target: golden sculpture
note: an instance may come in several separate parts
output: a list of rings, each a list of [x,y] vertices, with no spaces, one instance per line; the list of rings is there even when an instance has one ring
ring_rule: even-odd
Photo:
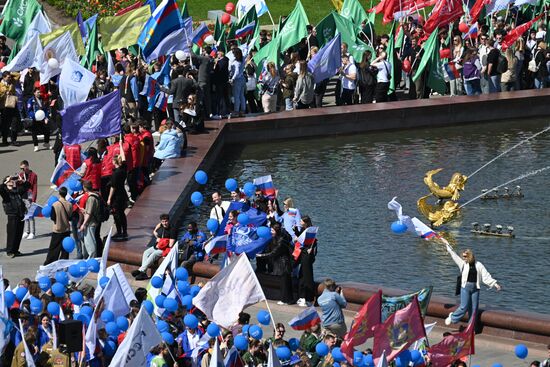
[[[442,168],[437,169],[426,172],[424,179],[424,182],[428,187],[431,193],[439,199],[450,199],[454,201],[458,200],[460,196],[460,191],[463,191],[467,178],[468,177],[457,172],[453,174],[450,181],[448,185],[444,187],[440,187],[435,181],[434,183],[432,176],[442,171]]]
[[[431,223],[433,227],[438,227],[447,222],[455,218],[459,211],[459,204],[456,202],[450,200],[445,202],[443,205],[434,205],[427,203],[427,199],[433,195],[431,194],[419,198],[417,202],[417,206],[419,210]]]

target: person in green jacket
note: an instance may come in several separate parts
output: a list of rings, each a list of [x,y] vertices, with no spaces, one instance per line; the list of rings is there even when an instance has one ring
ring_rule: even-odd
[[[321,341],[321,333],[320,324],[317,324],[304,331],[301,337],[299,342],[300,348],[306,352],[311,353],[315,352],[315,348],[317,344]]]

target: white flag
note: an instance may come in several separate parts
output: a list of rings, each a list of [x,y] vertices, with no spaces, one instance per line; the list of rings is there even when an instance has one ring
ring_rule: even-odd
[[[5,294],[3,276],[3,270],[1,264],[0,267],[0,317],[3,316],[9,318],[9,316],[7,308],[5,302]],[[2,349],[0,347],[0,353]]]
[[[153,275],[154,276],[158,276],[164,279],[165,271],[169,270],[173,276],[174,275],[178,266],[178,246],[176,242]],[[148,292],[148,297],[153,300],[162,293],[163,289],[158,289],[153,287],[149,287]],[[153,301],[155,313],[157,316],[161,316],[165,310],[157,307]],[[164,294],[169,298],[176,298],[175,286],[170,292]],[[165,284],[170,282],[170,280],[166,280]]]
[[[112,226],[109,231],[109,233],[105,242],[102,257],[100,262],[100,266],[98,274],[98,282],[101,277],[106,276],[107,264],[111,241],[112,233]]]
[[[104,289],[99,299],[104,298],[104,309],[112,311],[116,317],[125,315],[129,313],[131,309],[129,305],[118,277],[116,271],[110,276],[110,280]]]
[[[21,319],[19,319],[19,326],[25,353],[26,365],[28,367],[35,367],[35,365],[33,357],[29,349],[25,339],[24,331]]]
[[[237,9],[237,13],[239,20],[243,18],[250,9],[255,6],[258,17],[262,15],[267,12],[268,12],[268,8],[266,4],[265,0],[239,0],[236,5]]]
[[[154,322],[151,317],[146,311],[144,307],[142,307],[129,329],[123,341],[119,346],[109,366],[116,367],[141,367],[147,364],[146,358],[150,349],[162,342],[162,338]]]
[[[210,280],[193,300],[193,304],[202,311],[206,315],[208,319],[226,328],[230,327],[238,320],[238,316],[241,311],[247,307],[262,301],[266,300],[264,293],[248,259],[246,254],[241,254],[236,261],[223,269]]]
[[[12,327],[12,323],[9,319],[4,317],[0,314],[0,355],[2,354],[5,348],[10,342],[10,334]]]
[[[93,314],[92,316],[85,334],[85,344],[90,354],[90,360],[95,358],[95,356],[94,352],[96,348],[97,334],[97,324],[96,319]]]
[[[66,108],[72,105],[84,102],[87,98],[90,90],[95,80],[95,74],[85,68],[75,61],[69,59],[64,62],[59,80],[59,89],[60,95],[64,102],[64,107]]]
[[[112,59],[110,52],[107,52],[108,71],[108,76],[111,77],[111,76],[116,74],[116,72],[113,60]]]
[[[509,4],[513,2],[513,0],[494,0],[489,4],[485,6],[486,14],[489,15],[498,12],[507,8]]]
[[[280,361],[277,356],[274,350],[272,343],[270,343],[269,347],[268,360],[267,367],[280,367],[282,366]]]
[[[68,31],[63,34],[52,41],[43,48],[42,64],[40,70],[40,81],[41,85],[45,84],[53,77],[61,73],[61,68],[63,67],[65,60],[69,59],[78,62],[78,58],[73,41],[69,32]],[[53,68],[47,63],[52,58],[56,59],[59,64],[59,68]]]
[[[33,19],[29,26],[25,35],[24,42],[25,43],[36,35],[44,34],[52,32],[51,25],[48,18],[44,15],[42,11],[39,11]]]
[[[104,276],[111,278],[116,274],[117,278],[117,282],[121,290],[122,290],[123,298],[126,302],[125,302],[128,306],[133,300],[137,300],[136,299],[135,295],[120,265],[117,263],[107,268]],[[101,298],[104,293],[104,289],[100,288],[99,283],[95,290],[94,299],[94,303],[98,304]],[[102,276],[98,276],[99,280]],[[108,286],[106,284],[106,289]]]
[[[42,64],[43,51],[38,34],[31,38],[24,44],[22,48],[17,54],[7,65],[2,68],[2,71],[21,71],[27,68],[33,67],[37,67],[39,68]]]
[[[215,341],[214,349],[213,349],[209,365],[209,367],[224,367],[224,360],[220,350],[219,345],[218,338],[216,338]]]
[[[376,367],[388,367],[388,364],[385,352],[384,350],[383,352],[379,359],[378,360]]]

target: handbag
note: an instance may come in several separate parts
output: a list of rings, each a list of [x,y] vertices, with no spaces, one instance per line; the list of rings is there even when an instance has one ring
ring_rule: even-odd
[[[16,108],[18,100],[17,96],[13,95],[7,95],[5,101],[4,107],[7,108]]]
[[[461,284],[462,272],[463,268],[462,268],[460,273],[461,274],[457,276],[455,290],[455,296],[456,296],[460,295],[461,291]]]

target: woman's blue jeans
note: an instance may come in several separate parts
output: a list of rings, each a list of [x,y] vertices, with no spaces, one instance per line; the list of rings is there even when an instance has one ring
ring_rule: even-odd
[[[246,83],[244,78],[238,78],[234,80],[232,89],[234,100],[234,112],[246,112],[246,106],[245,93]]]
[[[460,306],[453,312],[451,317],[452,323],[456,323],[468,312],[469,317],[471,318],[473,314],[477,312],[478,307],[479,303],[479,296],[480,290],[476,288],[476,283],[467,282],[465,286],[461,288],[460,301]]]

